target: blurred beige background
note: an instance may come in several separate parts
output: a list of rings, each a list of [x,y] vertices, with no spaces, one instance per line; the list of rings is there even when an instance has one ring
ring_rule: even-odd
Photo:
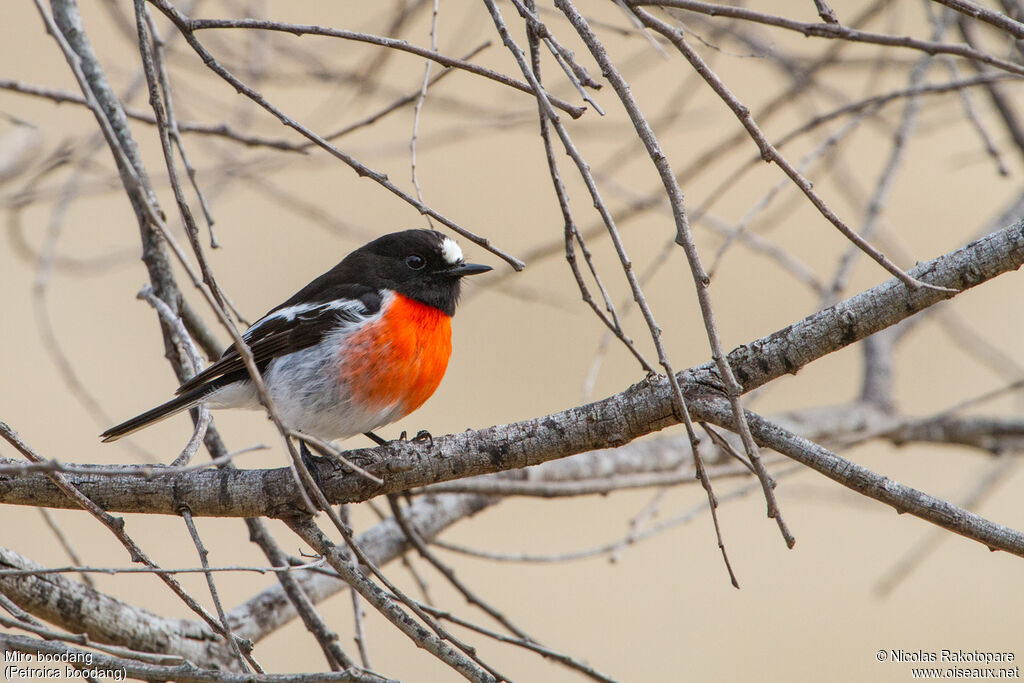
[[[935,531],[927,524],[846,492],[811,471],[781,481],[778,496],[798,545],[788,552],[757,494],[723,505],[719,517],[741,590],[730,587],[707,515],[626,550],[615,564],[603,558],[560,564],[499,564],[444,553],[461,577],[542,642],[623,681],[909,680],[910,664],[876,662],[876,650],[973,649],[1024,653],[1019,560],[947,533],[934,553],[885,599],[875,594],[878,583],[907,551]],[[603,328],[581,301],[558,249],[563,228],[545,168],[531,98],[463,73],[454,73],[430,92],[420,119],[418,173],[426,203],[517,256],[551,242],[557,253],[496,286],[477,281],[455,319],[455,353],[442,388],[424,408],[381,434],[427,429],[435,435],[523,419],[577,405]],[[129,444],[101,445],[96,435],[105,427],[166,399],[175,388],[151,309],[134,297],[147,278],[137,255],[138,229],[127,201],[116,187],[102,187],[113,165],[105,148],[85,173],[85,190],[64,221],[57,249],[61,256],[90,262],[111,252],[124,255],[113,268],[54,271],[44,300],[57,337],[79,380],[110,418],[103,425],[74,397],[44,347],[32,298],[37,265],[16,248],[19,234],[38,251],[55,205],[52,194],[23,212],[0,253],[0,290],[5,310],[0,347],[0,417],[43,455],[65,461],[124,463],[172,459],[191,431],[183,416],[138,434]],[[207,252],[221,284],[251,321],[375,234],[425,224],[415,211],[320,151],[296,158],[191,135],[185,138],[203,180],[222,159],[267,161],[226,185],[208,184],[221,249]],[[1022,167],[1008,148],[1009,178],[998,177],[952,97],[927,106],[883,219],[918,261],[962,245],[1018,191]],[[251,49],[268,69],[260,90],[297,119],[323,133],[358,120],[419,87],[423,62],[407,55],[390,56],[373,93],[308,77],[294,48],[329,65],[358,69],[380,54],[378,48],[324,39],[207,32],[199,36],[232,67]],[[573,550],[620,538],[653,493],[642,491],[566,501],[510,500],[452,528],[445,538],[486,550],[537,553]],[[717,272],[712,291],[727,348],[771,332],[813,311],[817,298],[765,259],[734,246]],[[1005,382],[964,356],[932,325],[925,325],[897,355],[898,398],[906,411],[925,415]],[[845,454],[859,463],[941,498],[962,497],[991,460],[985,456],[939,447],[889,448],[873,444]],[[649,159],[620,152],[631,132],[609,86],[595,96],[609,114],[601,120],[591,112],[569,128],[597,171],[616,170],[606,195],[615,207],[657,185]],[[31,3],[7,3],[0,32],[5,51],[0,77],[78,91],[65,63]],[[681,252],[646,288],[676,368],[705,362],[710,355]],[[197,58],[178,58],[172,74],[181,118],[214,122],[241,113],[261,135],[298,141],[298,137],[204,72]],[[849,400],[858,389],[859,354],[846,349],[772,385],[756,405],[763,414]],[[1021,276],[1013,273],[956,300],[957,310],[999,350],[1018,357],[1023,324],[1018,309]],[[604,33],[644,107],[658,113],[690,68],[675,54],[663,61],[641,37],[618,38]],[[846,243],[788,188],[787,215],[769,235],[827,279]],[[661,141],[676,167],[738,129],[734,116],[700,87]],[[440,50],[461,56],[486,39],[495,43],[474,60],[518,77],[481,4],[441,2]],[[409,190],[410,108],[338,143]],[[94,129],[86,109],[0,92],[0,112],[35,124],[39,155]],[[381,672],[408,681],[450,681],[457,677],[370,614],[368,643]],[[723,54],[702,48],[724,80],[752,109],[786,85],[774,68],[726,43]],[[137,49],[100,3],[82,2],[85,27],[119,91],[135,76]],[[354,3],[266,3],[269,17],[381,33],[386,8]],[[0,508],[0,543],[47,565],[69,563],[33,508]],[[195,552],[179,519],[128,516],[128,531],[164,567],[196,566]],[[256,647],[255,656],[271,672],[320,671],[324,658],[299,623],[293,623]],[[231,449],[264,442],[271,448],[240,459],[241,467],[279,466],[284,460],[271,426],[257,413],[218,413],[216,420]],[[200,519],[199,525],[214,565],[265,564],[239,520]],[[130,561],[113,538],[85,514],[57,511],[56,516],[90,565],[127,566]],[[531,655],[473,637],[485,658],[516,681],[567,681],[581,678]],[[96,576],[98,587],[161,614],[191,616],[152,576]],[[867,124],[843,157],[864,187],[871,188],[887,152],[892,126]],[[633,260],[643,270],[673,232],[671,217],[661,210],[622,228]],[[720,217],[737,221],[783,176],[776,168],[758,167],[713,208]],[[619,391],[643,377],[627,352],[613,345],[597,379],[593,399]],[[992,520],[1024,529],[1018,470],[977,511]],[[692,208],[756,150],[748,143],[683,187]],[[907,72],[829,71],[830,85],[854,98],[871,85],[902,86]],[[228,609],[274,580],[242,573],[218,582]],[[592,242],[616,302],[628,293],[606,239]],[[703,502],[700,487],[684,486],[667,495],[659,520]],[[132,125],[154,179],[164,167],[154,128]],[[348,595],[320,606],[352,651]],[[581,226],[593,223],[588,201],[567,159],[562,167]],[[855,225],[859,220],[831,176],[822,175],[815,185]],[[440,604],[484,621],[427,570]],[[884,280],[883,271],[861,260],[848,294]],[[818,55],[824,44],[771,32],[773,43]],[[813,21],[813,3],[802,0],[763,8]],[[420,12],[403,37],[428,46],[429,12]],[[765,127],[774,137],[788,131],[808,111],[796,109]],[[627,25],[613,5],[580,5],[618,27]],[[468,258],[509,271],[499,260],[461,239]],[[301,199],[331,220],[291,206],[260,182]],[[720,241],[698,226],[696,236],[709,264]],[[546,77],[567,100],[579,99],[550,66]],[[183,577],[192,593],[209,605],[203,579]],[[25,180],[0,185],[6,210]],[[280,524],[271,523],[288,552],[301,548]],[[810,139],[784,151],[795,161],[817,144]],[[629,330],[648,352],[643,325],[634,314]],[[162,204],[177,227],[171,193],[160,183]],[[8,140],[25,132],[4,119],[0,132]],[[836,2],[841,19],[853,16],[861,5]],[[914,11],[894,9],[906,22],[896,31],[914,28]],[[388,573],[409,588],[409,574],[392,564]],[[202,16],[225,16],[224,6],[203,4]],[[357,509],[357,528],[374,522],[369,510]],[[861,46],[849,54],[866,60],[878,50]],[[68,175],[56,173],[43,184],[57,189]],[[1015,407],[1005,399],[986,409],[1006,412]],[[568,26],[548,15],[551,25],[568,37]],[[182,280],[182,287],[205,314],[207,309]],[[720,482],[723,496],[744,482]],[[898,119],[899,106],[886,111],[890,124]],[[142,90],[132,104],[148,110]]]

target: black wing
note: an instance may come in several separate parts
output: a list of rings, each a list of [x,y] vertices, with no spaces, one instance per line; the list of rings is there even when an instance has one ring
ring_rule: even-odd
[[[272,360],[317,344],[328,334],[345,325],[358,325],[379,311],[382,297],[378,292],[363,293],[360,297],[342,297],[331,300],[296,304],[289,301],[273,310],[251,326],[242,336],[252,352],[258,369],[263,372]],[[243,359],[232,343],[217,361],[179,387],[175,394],[180,395],[209,384],[223,386],[248,376]]]

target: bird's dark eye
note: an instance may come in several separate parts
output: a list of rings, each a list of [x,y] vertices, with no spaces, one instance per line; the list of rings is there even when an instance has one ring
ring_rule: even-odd
[[[406,258],[405,262],[408,267],[414,270],[420,270],[424,268],[426,264],[425,260],[421,256],[417,255],[411,255]]]

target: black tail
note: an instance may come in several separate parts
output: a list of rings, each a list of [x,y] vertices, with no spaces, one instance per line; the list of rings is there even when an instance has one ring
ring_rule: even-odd
[[[111,442],[187,409],[194,407],[204,400],[216,387],[205,386],[199,389],[188,392],[150,410],[128,420],[107,430],[100,435],[103,442]]]

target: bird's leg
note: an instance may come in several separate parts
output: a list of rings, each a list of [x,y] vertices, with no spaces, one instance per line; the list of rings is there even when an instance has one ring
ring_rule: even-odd
[[[319,473],[319,469],[316,465],[316,461],[317,457],[312,454],[306,442],[302,439],[298,439],[299,447],[299,453],[303,463],[318,487],[323,491],[323,483]]]
[[[414,443],[423,443],[427,442],[433,445],[432,435],[426,430],[420,430],[410,441]],[[374,441],[377,445],[382,446],[387,445],[389,442],[372,432],[367,432],[363,434]],[[407,441],[408,439],[406,430],[399,435],[398,441]]]
[[[303,439],[298,439],[300,456],[303,462],[310,471],[312,473],[315,467],[315,457],[311,452],[307,444]]]
[[[373,432],[369,431],[364,433],[364,435],[373,441],[379,446],[387,445],[387,441]]]

